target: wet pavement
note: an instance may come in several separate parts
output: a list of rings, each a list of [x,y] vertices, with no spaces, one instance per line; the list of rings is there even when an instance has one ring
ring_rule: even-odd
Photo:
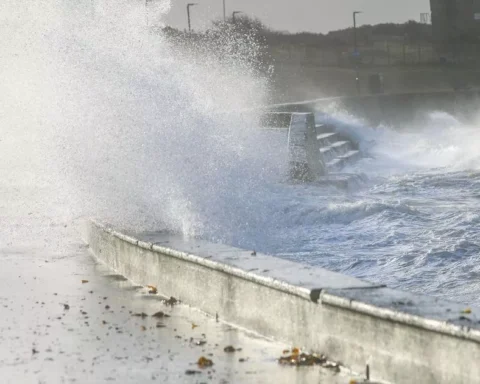
[[[0,273],[0,374],[3,383],[99,383],[108,382],[131,383],[157,382],[172,383],[348,383],[352,376],[344,372],[339,373],[320,367],[298,367],[281,366],[278,362],[283,350],[290,347],[235,328],[185,305],[167,305],[161,296],[149,293],[149,288],[136,286],[97,262],[79,241],[73,240],[60,252],[49,252],[48,243],[39,239],[5,244],[0,249],[1,268]],[[59,233],[63,231],[65,237],[73,236],[65,224],[58,223],[51,226]],[[209,367],[199,367],[197,363],[202,356],[214,363]]]

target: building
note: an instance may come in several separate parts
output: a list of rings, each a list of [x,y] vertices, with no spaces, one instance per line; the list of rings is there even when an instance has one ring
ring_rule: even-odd
[[[480,0],[430,0],[431,8],[432,31],[434,40],[437,44],[444,45],[463,43],[474,43],[480,40]]]

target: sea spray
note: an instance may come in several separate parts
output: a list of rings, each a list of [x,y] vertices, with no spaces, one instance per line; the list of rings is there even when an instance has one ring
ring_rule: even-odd
[[[119,226],[138,229],[165,229],[227,241],[251,228],[269,216],[261,213],[270,183],[281,181],[284,153],[277,150],[285,143],[276,144],[258,130],[256,113],[244,110],[264,103],[268,84],[252,65],[257,48],[250,37],[243,40],[227,30],[221,37],[222,51],[232,53],[221,60],[209,49],[181,49],[158,30],[145,26],[145,9],[139,2],[121,1],[115,2],[87,1],[74,4],[46,0],[32,6],[24,2],[10,2],[2,6],[10,21],[3,24],[3,34],[12,36],[1,61],[8,64],[2,72],[8,86],[1,97],[6,114],[2,116],[1,130],[17,144],[6,145],[8,161],[16,165],[20,151],[27,152],[32,162],[25,167],[32,179],[33,187],[41,182],[50,187],[42,202],[31,209],[49,217],[59,214],[66,221],[82,216],[93,216]],[[154,19],[149,8],[149,23],[161,21],[161,13],[169,10],[165,1]]]

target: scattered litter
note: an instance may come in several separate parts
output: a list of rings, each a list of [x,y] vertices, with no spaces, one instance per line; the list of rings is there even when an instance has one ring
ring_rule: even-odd
[[[151,285],[147,285],[149,295],[150,294],[157,294],[158,292],[157,288],[155,286]]]
[[[192,330],[198,327],[198,325],[194,323],[192,323]]]
[[[149,316],[147,314],[142,312],[143,313],[136,313],[131,316],[140,317],[143,319]]]
[[[213,366],[213,361],[209,359],[202,356],[203,357],[200,357],[197,363],[200,368],[204,368]]]
[[[251,253],[251,256],[256,256],[257,254],[255,250]]]
[[[90,281],[86,280],[81,280],[82,284],[88,283]]]
[[[156,328],[163,328],[167,326],[161,323],[157,323],[156,326]]]
[[[146,331],[146,327],[142,325],[141,327],[140,327],[142,331]]]
[[[334,362],[329,362],[327,361],[326,363],[322,364],[323,369],[324,368],[338,370],[339,372],[339,364]]]
[[[64,306],[64,310],[69,310],[70,308],[71,307],[67,304],[63,304]]]
[[[162,311],[160,311],[152,315],[152,317],[157,318],[166,318],[170,317],[170,316]]]
[[[340,371],[340,364],[333,362],[328,361],[326,356],[322,355],[303,353],[297,348],[293,348],[290,355],[280,357],[278,361],[281,365],[304,366],[308,366],[319,365],[325,368],[337,370],[335,371]],[[284,350],[283,352],[284,356],[286,354]]]
[[[241,351],[242,350],[241,348],[237,348],[237,349],[230,345],[231,346],[228,346],[224,348],[224,352],[228,353],[232,353],[237,351]]]
[[[164,304],[170,306],[174,307],[173,306],[178,304],[179,302],[176,298],[172,297],[169,297],[171,298],[167,300],[163,300]]]
[[[467,308],[462,311],[461,312],[461,313],[466,314],[471,314],[472,312],[471,308]]]
[[[193,370],[186,370],[185,373],[187,375],[192,375],[199,374],[203,373],[201,371]]]

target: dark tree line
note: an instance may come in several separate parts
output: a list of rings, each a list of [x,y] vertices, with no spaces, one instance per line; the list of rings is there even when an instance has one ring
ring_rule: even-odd
[[[269,45],[291,44],[294,45],[305,45],[329,48],[348,46],[352,44],[353,36],[353,29],[352,27],[327,33],[326,34],[309,32],[291,33],[273,30],[264,25],[259,19],[249,17],[245,15],[238,15],[234,22],[230,17],[227,22],[219,21],[214,21],[210,29],[200,34],[214,34],[219,31],[234,30],[241,34],[254,34],[260,38],[265,43]],[[357,28],[357,33],[358,41],[362,44],[369,44],[371,40],[377,37],[386,38],[399,38],[404,39],[410,43],[427,42],[431,42],[432,36],[432,25],[420,23],[413,21],[409,21],[402,24],[386,23],[374,25],[363,25]],[[184,35],[184,32],[168,27],[163,30],[170,35]]]

